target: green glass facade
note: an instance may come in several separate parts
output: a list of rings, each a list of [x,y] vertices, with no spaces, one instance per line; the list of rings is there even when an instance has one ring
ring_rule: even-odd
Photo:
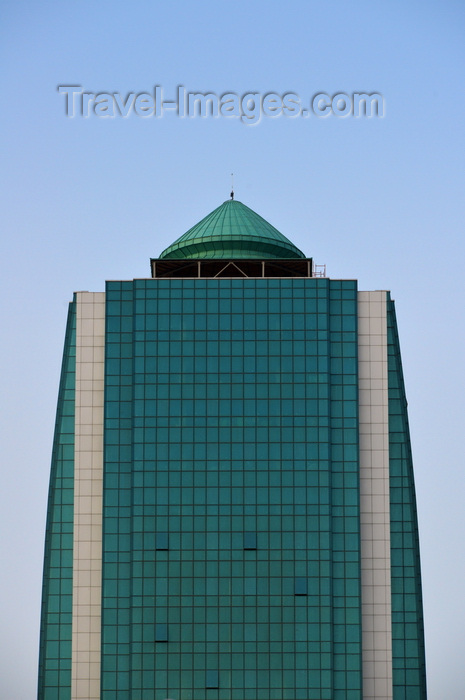
[[[404,700],[426,700],[426,685],[418,531],[406,402],[393,301],[386,292],[359,292],[356,281],[311,277],[311,262],[274,228],[241,204],[227,202],[173,244],[177,257],[166,253],[153,279],[107,282],[105,294],[78,293],[69,311],[53,451],[46,535],[38,700]],[[235,246],[234,267],[200,265],[192,255],[222,245],[228,254]],[[286,251],[274,266],[239,259],[246,248],[257,253]],[[193,264],[186,268],[176,258],[192,256]],[[262,277],[246,276],[257,269]]]
[[[392,613],[393,639],[393,680],[395,700],[421,700],[426,697],[426,678],[420,564],[415,492],[410,444],[407,409],[394,304],[389,297],[388,302],[388,340],[390,487],[391,547]]]
[[[48,502],[44,565],[41,619],[39,675],[39,697],[45,700],[69,700],[71,684],[72,602],[73,552],[74,438],[75,357],[76,329],[75,304],[71,303],[69,307],[59,391],[53,448]]]
[[[349,280],[150,280],[107,284],[106,396],[102,630],[102,698],[131,696],[166,698],[210,698],[293,698],[311,693],[308,697],[358,699],[361,691],[360,604],[360,543],[358,509],[358,481],[356,284]]]

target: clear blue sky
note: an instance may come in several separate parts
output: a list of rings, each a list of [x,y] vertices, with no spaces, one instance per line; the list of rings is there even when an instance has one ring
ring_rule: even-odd
[[[231,171],[235,173],[236,197],[267,219],[317,262],[326,264],[329,277],[359,278],[361,289],[390,289],[396,298],[414,453],[421,542],[430,700],[458,700],[465,697],[465,578],[464,387],[464,289],[465,5],[459,1],[367,1],[207,2],[41,2],[3,0],[0,9],[0,81],[2,156],[0,199],[1,235],[1,462],[0,517],[2,573],[0,579],[0,696],[6,700],[29,700],[35,696],[44,530],[50,458],[67,304],[75,290],[103,291],[104,280],[149,276],[149,260],[229,196]],[[149,92],[161,84],[169,100],[180,83],[191,91],[296,93],[306,102],[316,93],[382,92],[387,110],[383,119],[264,118],[253,127],[234,119],[181,119],[167,113],[163,118],[67,119],[57,85],[78,84],[90,92]]]

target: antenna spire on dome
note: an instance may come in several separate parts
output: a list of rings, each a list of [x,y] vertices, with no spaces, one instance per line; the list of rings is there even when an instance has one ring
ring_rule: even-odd
[[[231,173],[231,192],[230,194],[231,200],[234,200],[234,175],[235,174]]]

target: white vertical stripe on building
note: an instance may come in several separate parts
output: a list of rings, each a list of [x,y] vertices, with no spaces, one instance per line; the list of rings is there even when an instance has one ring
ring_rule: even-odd
[[[73,563],[72,678],[71,700],[100,700],[100,690],[102,531],[103,458],[104,343],[105,339],[105,293],[80,292],[76,296],[77,304],[76,327],[75,452]]]
[[[390,537],[389,464],[387,340],[386,303],[386,292],[358,292],[359,376],[360,475],[361,560],[362,572],[362,648],[363,670],[363,700],[392,700],[392,649]]]

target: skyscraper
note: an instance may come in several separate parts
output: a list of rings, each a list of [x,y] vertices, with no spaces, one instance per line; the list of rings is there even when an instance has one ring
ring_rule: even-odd
[[[281,233],[243,204],[231,198],[151,261],[151,279],[107,282],[105,293],[76,292],[68,317],[53,450],[46,535],[39,672],[39,700],[53,700],[425,700],[426,690],[418,532],[406,403],[394,307],[388,291],[358,291],[356,281],[315,276],[314,264]]]

